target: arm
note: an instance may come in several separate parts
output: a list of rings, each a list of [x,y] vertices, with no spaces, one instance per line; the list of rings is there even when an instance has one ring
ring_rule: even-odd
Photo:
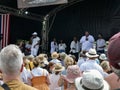
[[[93,36],[89,36],[88,40],[91,44],[92,43],[95,41]]]

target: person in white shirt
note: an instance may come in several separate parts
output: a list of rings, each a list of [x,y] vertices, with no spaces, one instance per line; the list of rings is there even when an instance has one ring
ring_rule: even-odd
[[[31,40],[32,44],[31,49],[31,55],[36,56],[37,56],[38,51],[39,49],[40,39],[37,35],[37,32],[34,32],[32,35]]]
[[[51,55],[53,52],[57,52],[58,50],[58,46],[56,40],[56,39],[55,37],[51,43],[51,49],[50,51]]]
[[[70,53],[74,55],[75,55],[76,59],[77,61],[78,59],[78,54],[80,50],[80,44],[78,40],[77,41],[77,37],[74,37],[73,40],[70,45]]]
[[[63,40],[60,40],[60,42],[58,46],[59,52],[60,53],[65,52],[66,48],[67,47],[65,43],[63,43]]]
[[[77,64],[80,68],[81,64],[83,64],[85,61],[86,63],[87,58],[85,54],[86,54],[86,51],[82,51],[80,54],[80,56],[78,60]]]
[[[81,40],[80,38],[81,50],[84,51],[89,51],[90,48],[93,48],[93,45],[94,41],[95,41],[93,36],[88,33],[90,32],[86,31],[85,34],[85,36],[82,36]]]
[[[98,41],[97,39],[96,44],[97,48],[95,49],[97,49],[97,53],[100,54],[104,53],[105,44],[105,40],[103,39],[102,34],[99,34],[98,37]]]
[[[89,70],[98,70],[103,76],[104,78],[104,72],[102,68],[98,63],[97,65],[96,58],[98,58],[99,55],[97,53],[95,49],[90,49],[89,52],[86,53],[87,58],[88,56],[88,61],[87,59],[85,63],[81,64],[80,69],[82,72]]]

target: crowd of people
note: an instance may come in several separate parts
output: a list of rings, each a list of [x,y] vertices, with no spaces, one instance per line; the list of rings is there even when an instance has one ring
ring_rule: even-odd
[[[37,33],[33,33],[33,37],[31,38],[32,44],[31,51],[29,55],[25,55],[25,54],[21,52],[21,48],[19,46],[15,45],[9,45],[2,49],[0,53],[0,83],[1,85],[0,90],[120,90],[120,41],[119,43],[120,37],[120,33],[117,34],[110,38],[107,52],[106,54],[104,50],[105,46],[105,41],[100,33],[99,38],[96,42],[96,46],[94,46],[94,37],[87,32],[85,32],[85,36],[83,36],[79,42],[75,36],[72,42],[71,43],[70,48],[70,52],[68,55],[65,51],[66,45],[61,39],[61,43],[57,46],[57,43],[55,38],[51,43],[51,56],[48,56],[48,55],[44,53],[40,53],[37,55],[39,43],[40,43],[40,39],[41,38],[37,37]]]

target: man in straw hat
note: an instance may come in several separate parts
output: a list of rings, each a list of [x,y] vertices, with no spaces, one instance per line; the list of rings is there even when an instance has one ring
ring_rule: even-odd
[[[83,77],[79,77],[75,79],[75,85],[77,89],[78,90],[110,90],[109,84],[105,81],[103,77],[100,73],[99,71],[95,70],[88,70],[90,71],[85,71],[82,76]]]
[[[34,32],[32,35],[31,40],[32,44],[31,49],[31,55],[36,56],[37,56],[38,51],[39,49],[40,39],[37,35],[37,32]]]
[[[110,84],[111,88],[111,90],[116,89],[116,90],[120,90],[120,80],[119,81],[120,77],[120,32],[111,37],[108,48],[108,59],[111,65],[114,72],[115,73],[110,74],[107,78],[106,76],[106,81]],[[119,89],[117,89],[118,87]]]
[[[3,79],[4,83],[7,83],[3,85],[6,86],[4,87],[9,89],[4,89],[1,87],[0,86],[0,90],[36,90],[36,89],[27,85],[25,85],[22,81],[21,83],[20,76],[20,75],[23,69],[23,55],[18,46],[14,45],[8,45],[7,47],[3,48],[0,54],[0,71],[1,71],[3,75]]]
[[[88,58],[88,60],[80,66],[81,71],[84,72],[84,71],[96,69],[97,70],[103,75],[104,75],[104,73],[102,68],[98,63],[97,65],[96,58],[98,58],[99,55],[97,54],[96,50],[91,48],[86,54],[86,55]]]

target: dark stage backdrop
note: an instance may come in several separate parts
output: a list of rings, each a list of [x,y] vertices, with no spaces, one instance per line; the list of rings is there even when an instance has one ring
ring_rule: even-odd
[[[98,33],[102,33],[105,39],[107,40],[114,34],[120,31],[120,0],[85,0],[85,1],[78,3],[74,5],[63,10],[56,14],[56,17],[52,27],[49,34],[49,41],[51,41],[54,36],[55,38],[56,36],[57,40],[63,39],[69,45],[73,37],[73,36],[77,36],[79,40],[82,35],[84,35],[85,30],[86,31],[89,31],[97,40],[97,37]],[[11,32],[10,37],[11,35],[10,41],[11,39],[11,43],[13,43],[18,39],[30,39],[28,38],[32,35],[30,34],[35,31],[39,33],[39,35],[42,28],[42,26],[40,22],[30,20],[16,17],[12,16],[11,19],[11,26],[10,28]],[[43,12],[44,14],[44,9]]]

